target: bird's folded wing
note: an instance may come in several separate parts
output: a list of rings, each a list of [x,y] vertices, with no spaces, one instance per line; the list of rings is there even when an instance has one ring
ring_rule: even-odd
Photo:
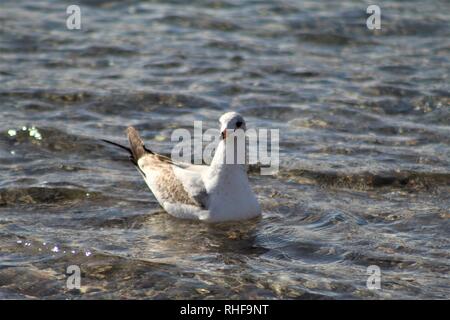
[[[164,202],[192,205],[204,209],[208,207],[208,196],[201,175],[201,170],[190,170],[187,168],[183,168],[175,164],[168,159],[157,154],[151,154],[149,153],[139,159],[138,163],[139,167],[145,175],[145,179],[151,179],[154,181],[149,181],[154,187]]]
[[[205,187],[202,177],[202,170],[198,170],[199,165],[191,168],[182,168],[176,165],[172,165],[173,171],[175,175],[181,183],[185,189],[198,205],[204,209],[208,208],[208,194]]]

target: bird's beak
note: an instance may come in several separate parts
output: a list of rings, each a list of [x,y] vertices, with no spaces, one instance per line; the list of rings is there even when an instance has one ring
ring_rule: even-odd
[[[226,129],[224,129],[221,134],[223,140],[227,139],[226,138],[226,134],[227,136],[226,131]]]

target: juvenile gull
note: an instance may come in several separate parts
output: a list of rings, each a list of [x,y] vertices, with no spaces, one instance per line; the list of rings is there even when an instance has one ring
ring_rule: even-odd
[[[219,222],[248,219],[261,215],[261,210],[257,200],[249,184],[245,165],[235,163],[229,164],[225,163],[226,153],[226,139],[237,129],[246,130],[246,123],[242,116],[235,112],[229,112],[222,115],[219,120],[221,125],[221,138],[210,166],[175,163],[169,158],[158,154],[146,148],[136,129],[132,127],[127,128],[127,132],[130,148],[105,140],[104,141],[126,149],[130,152],[130,158],[144,178],[147,184],[162,207],[171,215],[179,218],[200,220],[208,222]]]

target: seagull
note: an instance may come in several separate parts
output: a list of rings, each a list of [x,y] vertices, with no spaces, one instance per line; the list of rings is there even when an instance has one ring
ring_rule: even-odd
[[[244,133],[246,129],[245,119],[238,112],[227,112],[220,117],[220,140],[210,165],[195,165],[183,163],[177,163],[165,156],[156,153],[145,146],[136,129],[132,127],[126,128],[130,147],[123,146],[117,143],[107,140],[103,141],[127,150],[130,155],[130,160],[136,167],[159,203],[167,213],[178,218],[196,220],[213,223],[251,219],[261,215],[261,209],[256,197],[251,188],[248,178],[245,164],[235,163],[230,164],[226,155],[226,139],[231,137],[236,130],[241,129]]]

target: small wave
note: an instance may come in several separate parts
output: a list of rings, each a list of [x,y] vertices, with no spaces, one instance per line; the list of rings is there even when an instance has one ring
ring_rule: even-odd
[[[31,204],[58,204],[77,201],[83,201],[87,199],[98,198],[101,193],[87,191],[83,189],[69,188],[56,188],[34,187],[29,188],[15,189],[0,189],[0,206],[30,205]]]
[[[329,187],[362,190],[386,187],[397,188],[403,188],[410,191],[431,190],[437,187],[446,187],[450,186],[450,173],[444,172],[440,173],[403,171],[399,172],[386,172],[372,173],[368,172],[354,173],[325,172],[297,169],[293,169],[279,174],[283,177],[291,179],[297,179],[301,183],[307,181]]]

